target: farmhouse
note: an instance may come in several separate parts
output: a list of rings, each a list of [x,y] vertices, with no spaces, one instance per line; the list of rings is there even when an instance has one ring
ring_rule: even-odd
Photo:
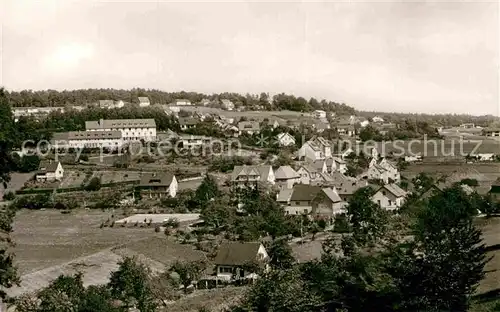
[[[277,139],[279,146],[281,146],[285,147],[295,145],[296,141],[294,137],[288,133],[281,133],[277,135]]]
[[[379,188],[376,192],[372,197],[373,202],[377,203],[381,208],[388,210],[394,210],[400,208],[404,202],[407,192],[402,189],[396,184],[386,184]]]
[[[267,262],[269,258],[266,250],[262,244],[257,242],[225,242],[219,247],[214,261],[216,268],[217,277],[224,280],[231,280],[235,278],[251,278],[256,272],[246,271],[243,269],[246,264],[257,261],[265,267],[265,271],[269,270]]]
[[[297,171],[300,177],[300,183],[303,184],[311,184],[311,181],[315,179],[319,176],[319,174],[316,168],[311,165],[307,164],[301,166]]]
[[[118,149],[122,147],[124,143],[121,131],[70,131],[72,132],[54,133],[51,142],[54,147],[59,148],[72,148],[76,149],[89,148],[97,148]]]
[[[259,166],[235,166],[231,175],[231,179],[232,183],[236,186],[243,187],[248,185],[252,186],[258,183],[266,183],[274,185],[275,183],[275,175],[271,166],[267,165],[263,165]]]
[[[39,165],[39,169],[35,175],[36,180],[40,182],[43,181],[51,182],[54,181],[59,181],[63,178],[64,174],[64,170],[60,162],[51,160],[49,161],[42,161]]]
[[[292,188],[294,184],[299,183],[300,179],[300,175],[293,168],[289,166],[280,166],[275,172],[275,181],[278,186],[282,189],[290,189]]]
[[[148,97],[138,97],[139,102],[139,106],[142,107],[146,107],[150,106],[150,101]]]
[[[154,198],[161,198],[170,197],[174,198],[176,196],[178,188],[178,183],[174,174],[162,172],[158,173],[154,173],[144,173],[141,177],[140,183],[137,187],[142,197],[153,199]]]
[[[86,121],[85,124],[86,131],[120,131],[122,135],[122,139],[125,141],[136,140],[143,140],[147,142],[154,141],[156,140],[156,124],[154,119],[125,119],[107,120],[101,119],[97,121]]]

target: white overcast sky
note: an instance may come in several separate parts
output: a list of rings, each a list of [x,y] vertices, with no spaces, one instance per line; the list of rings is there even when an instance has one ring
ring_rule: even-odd
[[[306,97],[315,97],[345,103],[364,110],[399,111],[433,113],[448,112],[498,115],[499,108],[499,7],[497,2],[346,2],[213,2],[202,1],[192,2],[144,1],[0,0],[1,47],[0,84],[10,90],[32,89],[123,88],[142,87],[173,91],[223,92],[230,91],[245,93],[270,92],[284,92]]]

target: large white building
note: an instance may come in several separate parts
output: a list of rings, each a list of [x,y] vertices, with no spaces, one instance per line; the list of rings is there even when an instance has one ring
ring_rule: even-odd
[[[54,133],[52,141],[53,146],[57,148],[73,148],[77,149],[86,148],[103,148],[116,149],[121,147],[124,143],[121,131],[71,131],[73,132]]]
[[[117,131],[121,132],[121,137],[124,141],[143,140],[147,142],[154,141],[156,140],[156,124],[154,119],[127,119],[107,120],[101,119],[98,121],[86,121],[85,126],[87,132],[98,131]]]

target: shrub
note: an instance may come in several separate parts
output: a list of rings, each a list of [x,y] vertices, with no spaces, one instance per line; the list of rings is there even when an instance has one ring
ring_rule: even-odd
[[[340,214],[335,217],[334,226],[334,227],[333,231],[337,233],[345,233],[349,232],[349,224],[347,220],[347,218],[345,214]]]
[[[14,200],[15,198],[15,194],[16,193],[10,191],[6,192],[3,196],[3,199],[7,201]]]
[[[87,191],[98,191],[101,187],[101,179],[98,177],[93,177],[86,186],[85,189]]]

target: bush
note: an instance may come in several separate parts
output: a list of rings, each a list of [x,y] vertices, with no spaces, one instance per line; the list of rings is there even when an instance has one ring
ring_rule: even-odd
[[[101,179],[98,177],[93,177],[85,187],[85,190],[88,191],[98,191],[101,187]]]
[[[10,200],[14,200],[15,198],[15,193],[10,191],[8,192],[6,192],[3,196],[3,200],[10,201]]]
[[[345,214],[340,214],[335,217],[334,226],[334,227],[333,231],[337,233],[345,233],[349,232],[349,224],[347,220],[347,218]]]

